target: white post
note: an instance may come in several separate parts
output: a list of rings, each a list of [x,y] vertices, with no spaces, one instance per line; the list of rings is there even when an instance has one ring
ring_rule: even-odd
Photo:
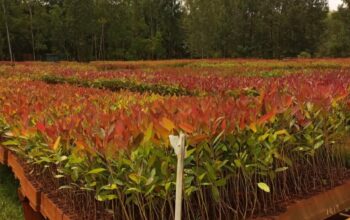
[[[185,134],[181,133],[180,132],[180,136],[176,136],[170,135],[169,137],[172,147],[173,147],[178,159],[177,166],[176,188],[176,193],[175,212],[175,220],[181,220],[182,210],[182,201],[183,181],[184,160],[185,156]]]

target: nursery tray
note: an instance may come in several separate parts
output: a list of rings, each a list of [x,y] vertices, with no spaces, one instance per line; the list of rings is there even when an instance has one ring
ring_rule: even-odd
[[[279,215],[267,218],[257,218],[263,220],[269,219],[288,220],[323,220],[335,215],[340,212],[346,209],[350,208],[350,179],[341,185],[334,188],[318,194],[312,197],[307,199],[299,200],[287,207],[287,210]]]

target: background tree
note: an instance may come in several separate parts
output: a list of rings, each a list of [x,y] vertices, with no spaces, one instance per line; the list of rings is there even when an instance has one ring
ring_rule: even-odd
[[[329,14],[326,20],[327,28],[323,36],[323,40],[319,48],[320,56],[341,57],[346,57],[350,56],[350,0],[345,0],[343,5],[338,8],[338,11]]]
[[[2,0],[3,17],[2,18],[4,22],[5,26],[6,35],[8,46],[9,54],[11,62],[13,61],[12,47],[11,42],[9,26],[8,21],[8,14],[7,5],[5,1],[6,0]]]
[[[170,0],[1,0],[2,6],[0,17],[0,58],[9,60],[12,56],[15,60],[44,59],[50,54],[54,54],[68,60],[88,61],[93,60],[107,60],[120,59],[124,60],[145,59],[196,58],[227,57],[246,57],[269,58],[297,57],[300,53],[322,56],[349,56],[349,37],[350,33],[349,0],[344,0],[344,5],[336,12],[328,13],[327,0]]]

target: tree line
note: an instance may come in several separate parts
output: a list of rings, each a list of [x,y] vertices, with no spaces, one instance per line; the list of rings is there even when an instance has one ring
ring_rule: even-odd
[[[233,57],[280,58],[302,56],[318,56],[341,57],[350,56],[350,0],[343,0],[343,5],[335,12],[329,12],[328,0],[1,0],[0,29],[0,59],[5,60],[41,60],[53,55],[60,59],[81,61],[122,59],[123,60],[150,59]]]

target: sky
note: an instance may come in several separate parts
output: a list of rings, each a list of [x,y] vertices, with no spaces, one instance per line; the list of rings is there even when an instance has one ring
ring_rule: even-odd
[[[337,10],[338,5],[342,3],[342,0],[329,0],[329,4],[330,10]]]

